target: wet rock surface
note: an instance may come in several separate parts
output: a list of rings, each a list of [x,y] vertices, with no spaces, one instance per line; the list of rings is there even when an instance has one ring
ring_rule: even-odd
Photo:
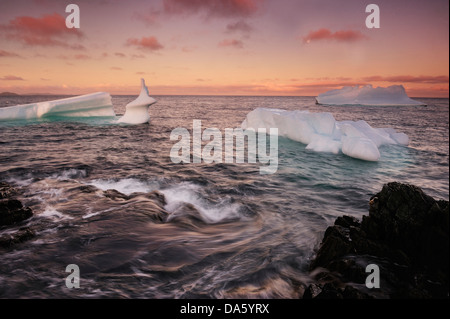
[[[33,214],[30,208],[23,206],[21,202],[15,199],[2,199],[0,202],[0,226],[14,225],[15,224],[30,218]]]
[[[20,222],[30,218],[33,214],[30,208],[24,207],[20,201],[15,198],[17,194],[17,190],[4,182],[0,182],[0,227],[5,226],[13,225]]]
[[[16,244],[22,243],[26,241],[35,237],[35,232],[29,227],[24,227],[22,228],[21,228],[16,232],[6,235],[4,235],[0,236],[0,247],[6,248],[10,248]]]
[[[338,217],[333,225],[327,229],[319,249],[311,265],[311,269],[318,283],[310,285],[305,291],[304,298],[322,298],[337,299],[346,298],[357,299],[374,297],[391,298],[448,298],[449,294],[449,202],[442,200],[438,201],[427,195],[418,187],[411,185],[394,182],[384,185],[379,193],[370,198],[369,216],[363,216],[362,221],[350,216]],[[365,287],[365,280],[370,273],[366,273],[366,266],[372,263],[379,266],[381,284],[379,289],[375,288],[370,289]],[[377,295],[378,291],[382,291],[382,295]]]
[[[34,215],[31,209],[23,206],[21,202],[15,198],[18,192],[15,188],[3,182],[0,182],[0,229],[4,229],[20,223],[28,219]],[[8,232],[0,236],[0,247],[7,248],[11,247],[17,243],[21,243],[34,237],[35,235],[34,231],[28,227],[23,227],[15,231]]]

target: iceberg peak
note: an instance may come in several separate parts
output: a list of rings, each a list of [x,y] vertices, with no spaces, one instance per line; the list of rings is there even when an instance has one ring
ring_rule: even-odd
[[[144,79],[141,79],[141,91],[139,96],[133,101],[127,104],[125,113],[118,121],[118,123],[135,124],[140,124],[147,123],[150,119],[148,111],[149,106],[157,102],[155,99],[149,96],[149,92]]]

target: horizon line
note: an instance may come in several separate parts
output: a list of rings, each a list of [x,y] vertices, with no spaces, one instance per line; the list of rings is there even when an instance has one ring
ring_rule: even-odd
[[[260,95],[238,94],[152,94],[152,96],[208,96],[231,97],[309,97],[314,98],[318,95]],[[47,93],[23,93],[21,94],[12,92],[0,92],[0,97],[28,96],[79,96],[91,93],[75,94],[66,94],[68,93],[63,94]],[[425,98],[446,99],[450,98],[448,95],[446,97],[432,96],[408,96],[411,98]],[[139,94],[115,94],[107,92],[112,96],[136,96]],[[4,94],[6,93],[10,93],[11,95]]]

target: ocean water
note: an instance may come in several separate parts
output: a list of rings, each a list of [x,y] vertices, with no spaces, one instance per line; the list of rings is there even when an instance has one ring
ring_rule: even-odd
[[[158,102],[150,108],[151,123],[137,126],[112,125],[110,119],[45,119],[32,122],[0,122],[0,181],[5,181],[20,189],[19,199],[33,210],[34,216],[23,224],[0,230],[0,236],[27,225],[36,231],[36,237],[9,250],[0,251],[0,298],[299,298],[312,279],[308,267],[326,228],[344,213],[359,218],[368,214],[368,200],[387,183],[393,181],[415,184],[437,199],[449,199],[449,99],[417,99],[426,103],[428,107],[331,107],[315,105],[314,97],[155,96]],[[239,128],[246,114],[258,107],[331,112],[337,120],[365,120],[373,127],[391,127],[410,136],[410,146],[389,145],[380,147],[380,162],[366,162],[345,156],[308,151],[303,144],[283,138],[279,138],[279,167],[274,175],[259,175],[260,164],[173,164],[170,159],[170,149],[176,143],[169,138],[173,128],[184,127],[191,131],[193,119],[202,120],[202,128]],[[105,197],[102,190],[114,189],[126,194],[159,190],[167,199],[166,210],[178,217],[165,223],[156,223],[148,217],[148,199],[141,195],[127,201]],[[0,97],[0,107],[59,98],[44,96],[20,96],[16,97]],[[81,274],[79,290],[65,287],[66,268],[70,264],[78,264]],[[123,114],[125,105],[136,96],[113,96],[116,114]],[[200,214],[192,219],[192,207]]]

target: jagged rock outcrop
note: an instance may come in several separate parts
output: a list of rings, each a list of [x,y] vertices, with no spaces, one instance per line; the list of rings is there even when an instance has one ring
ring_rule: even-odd
[[[304,298],[317,298],[327,296],[331,298],[345,298],[342,289],[347,289],[346,283],[364,285],[367,275],[364,264],[369,260],[380,263],[380,276],[389,298],[448,298],[449,294],[449,202],[442,200],[438,201],[427,195],[418,187],[411,185],[394,182],[385,185],[381,191],[370,199],[369,215],[363,217],[361,222],[355,218],[348,216],[338,217],[333,225],[326,230],[323,240],[315,258],[311,264],[311,270],[316,270],[319,283],[308,287],[304,294]],[[367,289],[360,289],[359,293],[354,293],[355,298],[368,298],[371,291]]]
[[[30,208],[24,207],[20,201],[14,198],[17,193],[16,189],[3,182],[0,182],[0,226],[9,226],[30,218],[33,214]]]
[[[0,228],[4,228],[12,226],[24,221],[33,216],[32,210],[28,207],[24,207],[20,201],[14,198],[17,194],[17,190],[13,187],[3,182],[0,182]],[[23,227],[18,230],[0,235],[0,247],[7,248],[12,247],[14,244],[21,243],[34,237],[35,235],[34,231],[28,227]]]

